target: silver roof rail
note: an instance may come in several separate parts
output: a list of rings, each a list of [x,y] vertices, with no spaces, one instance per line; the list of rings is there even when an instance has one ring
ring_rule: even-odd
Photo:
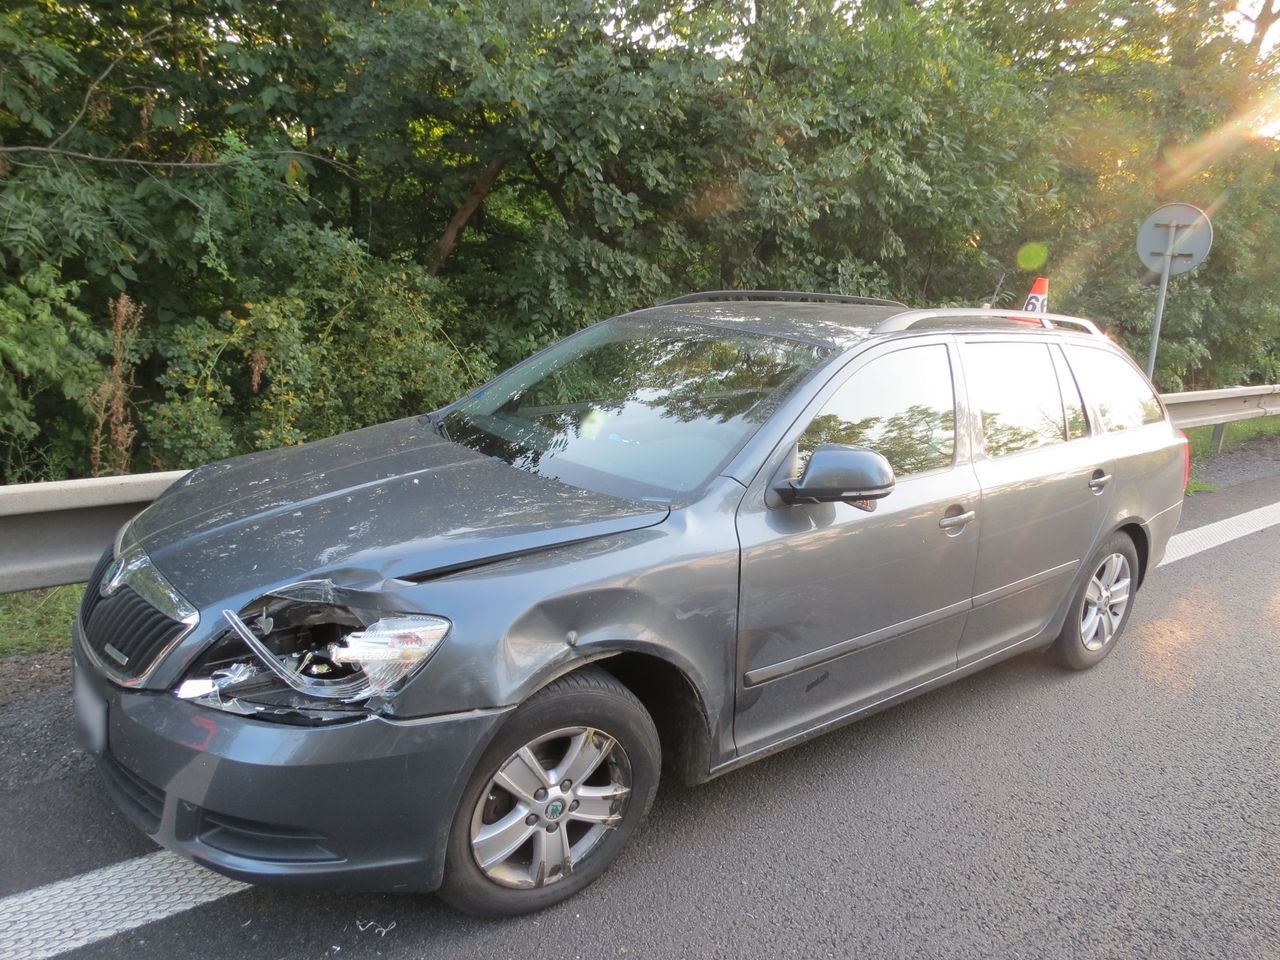
[[[665,306],[727,300],[777,300],[815,302],[824,302],[865,305],[906,307],[907,305],[898,301],[876,298],[809,292],[762,290],[716,290],[688,294],[664,301],[660,306]]]
[[[918,324],[933,320],[962,320],[966,319],[983,320],[993,319],[1026,322],[1038,322],[1043,328],[1052,329],[1063,326],[1073,326],[1095,336],[1105,336],[1092,321],[1067,315],[1000,309],[962,307],[958,308],[940,308],[912,310],[889,317],[874,327],[871,333],[885,333],[906,330]]]

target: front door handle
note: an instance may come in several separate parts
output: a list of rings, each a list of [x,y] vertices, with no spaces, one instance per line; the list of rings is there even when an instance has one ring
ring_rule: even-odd
[[[1095,470],[1089,482],[1089,487],[1094,494],[1100,494],[1111,480],[1113,475],[1104,473],[1101,469]]]
[[[973,521],[976,517],[975,511],[971,510],[955,515],[945,516],[939,520],[938,526],[945,530],[951,530],[961,528]]]

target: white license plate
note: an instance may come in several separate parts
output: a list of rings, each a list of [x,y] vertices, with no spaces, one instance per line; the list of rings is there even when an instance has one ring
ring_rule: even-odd
[[[107,704],[83,678],[79,667],[73,665],[72,676],[72,687],[74,710],[82,745],[88,751],[96,755],[102,754],[106,746],[107,714]]]

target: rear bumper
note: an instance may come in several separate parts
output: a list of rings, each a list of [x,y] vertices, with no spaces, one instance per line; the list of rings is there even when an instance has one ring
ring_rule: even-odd
[[[504,717],[505,710],[482,711],[410,721],[393,721],[378,717],[326,727],[299,727],[238,716],[184,702],[164,692],[124,690],[107,682],[88,665],[77,624],[74,657],[82,696],[98,697],[106,706],[106,736],[99,763],[107,790],[130,820],[161,844],[219,872],[248,882],[322,886],[356,890],[433,890],[440,884],[447,836],[460,795],[477,758]]]

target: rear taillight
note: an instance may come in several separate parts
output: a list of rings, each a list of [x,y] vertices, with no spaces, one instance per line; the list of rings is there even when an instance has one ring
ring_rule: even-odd
[[[1191,456],[1189,439],[1184,431],[1178,431],[1181,435],[1184,447],[1184,492],[1189,484],[1191,472]]]

